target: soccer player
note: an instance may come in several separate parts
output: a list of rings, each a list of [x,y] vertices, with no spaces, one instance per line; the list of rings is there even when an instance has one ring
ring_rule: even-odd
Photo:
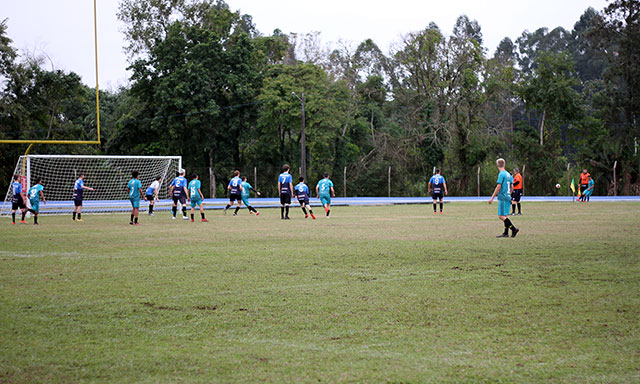
[[[236,216],[240,208],[242,203],[242,199],[241,195],[243,191],[242,180],[239,176],[241,171],[235,169],[234,173],[234,177],[230,181],[227,188],[230,194],[229,197],[230,201],[224,209],[225,216],[227,211],[237,200],[237,206],[233,215]]]
[[[199,206],[201,217],[201,222],[209,222],[205,217],[204,209],[201,202],[205,199],[201,191],[201,183],[197,174],[193,174],[192,179],[188,186],[191,200],[191,210],[190,214],[191,218],[191,222],[194,222],[194,210],[196,206]]]
[[[148,216],[154,216],[153,212],[155,201],[157,201],[159,192],[160,183],[163,177],[158,176],[149,186],[145,192],[146,200],[149,201],[149,207]]]
[[[17,174],[13,176],[13,181],[11,185],[12,195],[12,225],[15,225],[15,216],[17,209],[20,209],[22,217],[21,219],[21,223],[26,224],[25,217],[27,211],[25,203],[26,199],[26,195],[22,189],[22,185],[20,181],[20,176],[21,175]]]
[[[138,219],[140,200],[141,196],[143,196],[143,193],[141,181],[138,178],[139,172],[135,170],[132,173],[132,179],[128,182],[127,186],[127,190],[129,194],[129,199],[132,205],[132,209],[131,216],[130,225],[134,225],[139,226]],[[144,196],[144,200],[146,201],[146,196]]]
[[[315,220],[316,218],[313,212],[309,203],[309,191],[308,187],[304,182],[304,178],[300,176],[299,182],[294,189],[294,193],[306,218],[310,215]],[[309,214],[307,212],[307,208],[309,211]]]
[[[28,196],[30,201],[31,207],[29,210],[34,216],[34,225],[38,225],[39,204],[41,198],[43,202],[46,205],[46,200],[44,195],[43,190],[44,189],[42,179],[38,178],[36,183],[37,184],[30,188],[28,192]]]
[[[439,198],[440,214],[443,214],[443,188],[444,190],[444,195],[448,194],[445,178],[440,174],[440,169],[435,169],[436,174],[431,177],[428,184],[428,194],[433,190],[432,198],[433,200],[433,208],[434,214],[437,214],[436,207],[436,202]]]
[[[520,200],[522,195],[523,181],[522,175],[520,173],[518,168],[514,168],[514,172],[515,176],[513,176],[513,190],[511,196],[511,208],[512,210],[511,215],[516,215],[516,206],[517,204],[518,215],[521,215],[521,205]]]
[[[247,180],[246,176],[242,176],[242,191],[241,195],[242,201],[247,207],[251,214],[255,213],[257,217],[260,213],[256,209],[251,206],[249,202],[250,192],[253,190],[256,194],[258,196],[262,195],[256,190],[255,190]]]
[[[588,184],[587,188],[584,192],[583,196],[585,196],[585,201],[583,201],[588,203],[590,200],[590,196],[592,195],[594,188],[594,182],[591,176],[589,176],[588,179]]]
[[[584,195],[585,190],[588,188],[590,173],[588,173],[587,169],[583,169],[583,170],[579,177],[580,179],[580,189],[581,195],[579,199],[580,201],[584,202],[586,197]]]
[[[511,201],[510,192],[510,175],[505,169],[505,160],[501,158],[496,161],[499,173],[496,187],[488,203],[492,204],[493,200],[497,197],[499,202],[498,213],[499,218],[504,222],[504,230],[503,234],[497,236],[498,238],[509,237],[509,229],[511,229],[512,233],[511,237],[515,237],[520,230],[513,225],[508,217],[510,209],[510,199]]]
[[[177,203],[180,202],[182,206],[183,219],[188,220],[186,209],[186,200],[189,200],[188,192],[187,187],[187,181],[185,177],[185,170],[181,169],[178,176],[172,181],[170,185],[170,189],[173,201],[172,212],[172,219],[176,220],[177,210]]]
[[[331,197],[335,197],[334,186],[332,182],[329,178],[329,174],[325,172],[322,179],[317,183],[316,188],[316,196],[318,196],[325,210],[326,214],[325,218],[329,218],[330,214],[331,204]]]
[[[281,220],[289,220],[289,207],[291,203],[291,198],[293,189],[292,178],[291,174],[289,173],[290,167],[288,164],[284,164],[282,169],[283,171],[278,178],[278,188],[281,206]]]
[[[74,184],[73,195],[74,207],[73,212],[73,216],[72,220],[76,222],[76,214],[77,216],[77,221],[82,222],[81,216],[82,208],[83,196],[83,192],[85,189],[89,190],[94,191],[95,189],[84,185],[84,174],[80,173],[77,179]]]

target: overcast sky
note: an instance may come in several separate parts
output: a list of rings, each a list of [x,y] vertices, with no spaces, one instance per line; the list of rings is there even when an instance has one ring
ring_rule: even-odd
[[[445,1],[413,0],[378,1],[345,0],[303,1],[299,0],[226,0],[231,9],[252,15],[257,28],[264,34],[270,34],[276,27],[286,33],[293,32],[302,33],[320,31],[322,43],[328,44],[340,40],[355,44],[371,37],[385,52],[406,33],[423,29],[433,20],[445,33],[450,34],[457,17],[463,13],[480,23],[486,47],[491,54],[504,37],[516,38],[525,30],[532,31],[541,27],[553,28],[560,26],[570,30],[583,12],[590,6],[601,11],[609,1],[603,0],[454,0]],[[23,52],[47,53],[56,68],[78,73],[87,85],[95,85],[93,25],[93,1],[87,0],[62,1],[42,0],[1,0],[0,20],[8,17],[8,35],[13,41],[13,46]],[[112,90],[128,82],[127,61],[122,48],[125,44],[121,32],[122,27],[116,16],[119,0],[98,0],[98,33],[100,88]]]

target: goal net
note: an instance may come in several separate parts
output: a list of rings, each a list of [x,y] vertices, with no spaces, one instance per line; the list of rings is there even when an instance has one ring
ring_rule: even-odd
[[[40,204],[40,213],[45,214],[62,214],[72,212],[74,204],[72,200],[74,183],[80,173],[84,174],[84,184],[96,191],[85,190],[83,194],[83,213],[108,213],[129,211],[131,207],[126,189],[126,185],[131,178],[132,171],[137,169],[144,191],[158,176],[162,177],[159,193],[159,199],[169,198],[169,184],[181,167],[181,157],[143,156],[94,156],[72,155],[29,155],[19,157],[14,173],[21,175],[22,186],[25,192],[42,177],[45,197],[48,204]],[[0,216],[10,215],[12,194],[11,187],[12,180],[8,180],[9,187],[0,211]]]

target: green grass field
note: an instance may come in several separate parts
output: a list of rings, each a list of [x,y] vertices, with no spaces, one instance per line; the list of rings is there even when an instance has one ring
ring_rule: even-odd
[[[516,239],[495,239],[503,228],[496,216],[497,205],[454,203],[445,206],[445,216],[432,216],[431,206],[402,206],[334,208],[331,219],[304,220],[298,207],[292,210],[292,221],[279,221],[279,210],[263,210],[258,218],[243,210],[238,218],[209,210],[210,223],[171,221],[167,212],[151,218],[141,214],[141,227],[130,227],[126,215],[85,216],[83,223],[72,223],[70,216],[42,216],[40,227],[0,223],[0,382],[297,382],[525,382],[640,382],[640,203],[523,203],[524,215],[513,220],[522,230]]]

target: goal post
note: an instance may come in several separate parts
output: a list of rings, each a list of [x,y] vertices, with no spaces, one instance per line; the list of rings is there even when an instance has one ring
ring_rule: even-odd
[[[178,156],[116,156],[62,155],[25,155],[18,159],[14,173],[22,176],[21,181],[25,192],[42,177],[47,205],[40,204],[41,214],[63,214],[72,212],[74,206],[72,199],[74,183],[80,173],[84,174],[85,185],[96,189],[94,191],[86,190],[83,195],[83,213],[110,213],[125,212],[131,209],[126,189],[127,182],[131,179],[131,172],[137,169],[144,191],[158,177],[162,177],[158,198],[163,199],[169,198],[169,184],[182,167],[182,158]],[[0,211],[0,216],[10,215],[12,195],[11,186],[12,180],[8,180],[9,187]]]

